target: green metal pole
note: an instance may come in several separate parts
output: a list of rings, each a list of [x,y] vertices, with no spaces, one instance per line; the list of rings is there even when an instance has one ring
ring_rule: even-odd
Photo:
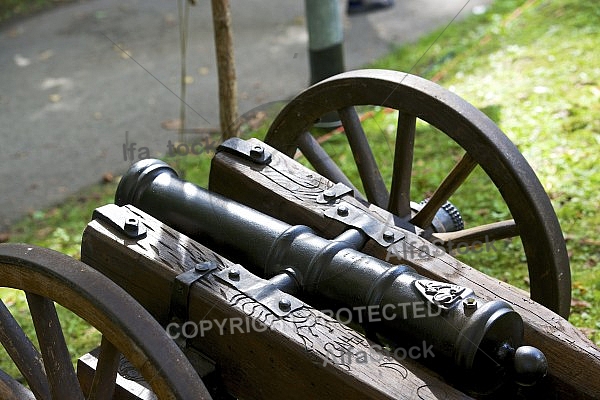
[[[344,72],[343,39],[343,26],[341,12],[338,0],[305,0],[306,17],[309,40],[310,82],[312,84],[339,73]]]

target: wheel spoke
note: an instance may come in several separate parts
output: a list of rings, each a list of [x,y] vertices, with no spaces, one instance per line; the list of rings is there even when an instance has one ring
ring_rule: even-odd
[[[519,231],[514,219],[501,221],[475,227],[454,232],[440,233],[434,233],[432,236],[434,243],[439,244],[447,248],[450,246],[455,248],[459,244],[469,247],[488,242],[519,236]]]
[[[38,399],[50,399],[50,389],[41,356],[33,344],[23,331],[20,326],[2,301],[0,301],[0,342],[23,376]]]
[[[339,115],[345,130],[361,180],[363,184],[367,198],[372,203],[383,208],[387,208],[389,195],[386,187],[363,129],[355,109],[352,105],[338,110]]]
[[[355,187],[332,159],[323,149],[313,136],[309,132],[305,132],[298,138],[298,147],[317,172],[335,183],[341,183],[353,189],[355,197],[359,198],[364,200],[359,190]]]
[[[50,384],[53,399],[84,399],[70,358],[56,310],[53,302],[47,298],[31,293],[27,292],[26,295],[39,344],[42,354],[45,367]]]
[[[466,179],[478,163],[466,152],[461,160],[455,166],[445,179],[441,183],[428,201],[418,213],[414,216],[410,222],[420,227],[425,228],[431,224],[435,215],[439,209],[450,197]]]
[[[88,398],[88,400],[100,400],[105,399],[109,400],[113,398],[115,389],[117,372],[119,366],[120,354],[118,350],[103,335],[102,339],[98,361],[92,384]]]
[[[416,116],[406,114],[400,111],[398,117],[398,122],[395,147],[394,160],[394,164],[388,211],[403,218],[410,218],[411,214],[410,201],[410,196],[411,178],[414,148],[416,121]]]

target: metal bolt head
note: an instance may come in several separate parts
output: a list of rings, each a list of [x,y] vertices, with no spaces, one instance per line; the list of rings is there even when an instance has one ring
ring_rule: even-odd
[[[257,159],[262,157],[264,153],[264,149],[259,145],[255,145],[251,148],[250,152],[250,156]]]
[[[472,297],[466,298],[468,299],[463,300],[463,305],[465,309],[465,310],[469,310],[472,311],[477,309],[478,305],[477,300]]]
[[[289,311],[291,308],[291,303],[289,299],[284,299],[286,298],[279,300],[279,308],[283,311]]]
[[[235,269],[231,269],[228,274],[229,279],[234,280],[239,280],[240,276],[240,274],[239,270],[234,268]]]
[[[137,234],[139,226],[139,222],[137,218],[133,217],[129,217],[125,220],[124,227],[124,231],[128,233],[129,234]]]
[[[393,241],[395,237],[394,232],[390,230],[387,230],[383,232],[383,239],[388,242],[392,242]]]
[[[336,195],[335,191],[331,189],[328,189],[324,191],[323,194],[324,199],[329,200],[335,199]]]
[[[340,216],[345,217],[349,215],[349,210],[347,206],[343,205],[339,205],[337,208],[337,214]]]

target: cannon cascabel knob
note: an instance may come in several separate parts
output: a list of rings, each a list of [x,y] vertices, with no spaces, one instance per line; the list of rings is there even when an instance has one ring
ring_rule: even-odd
[[[548,364],[545,355],[537,348],[530,346],[521,346],[516,349],[513,360],[513,365],[515,376],[515,382],[523,386],[531,386],[535,384],[547,374]]]

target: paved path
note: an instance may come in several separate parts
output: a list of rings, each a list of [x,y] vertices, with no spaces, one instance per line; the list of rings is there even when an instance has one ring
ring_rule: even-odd
[[[131,162],[124,159],[122,148],[127,131],[130,141],[149,148],[156,155],[166,152],[166,143],[175,136],[161,128],[161,122],[179,117],[179,99],[165,87],[179,93],[179,36],[176,0],[91,0],[64,6],[0,28],[0,230],[30,210],[46,207],[99,180],[104,173],[123,173]],[[270,0],[232,0],[235,48],[241,113],[268,102],[288,99],[306,86],[309,79],[306,32],[303,17],[303,0],[280,2]],[[420,35],[449,22],[464,5],[463,1],[434,0],[398,1],[393,9],[346,19],[345,48],[347,69],[355,69],[388,52],[391,46],[414,40]],[[191,9],[188,69],[194,80],[188,87],[187,101],[194,110],[187,110],[189,127],[219,127],[217,85],[209,0],[202,0]],[[462,17],[491,0],[471,0],[462,12]],[[114,43],[129,51],[137,63],[124,56]]]

